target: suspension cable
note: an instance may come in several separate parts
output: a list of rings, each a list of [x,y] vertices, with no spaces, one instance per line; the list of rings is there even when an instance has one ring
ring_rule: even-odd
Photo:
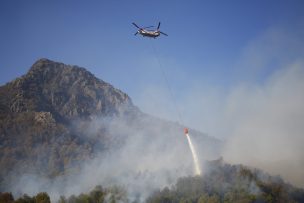
[[[157,53],[158,53],[154,44],[152,44],[152,48],[154,53],[154,55],[158,64],[159,68],[168,89],[168,91],[173,102],[174,107],[178,117],[178,121],[179,121],[181,125],[183,125],[183,121],[182,116],[178,107],[177,103],[173,94],[172,88],[171,87],[167,76],[164,68],[159,58]]]

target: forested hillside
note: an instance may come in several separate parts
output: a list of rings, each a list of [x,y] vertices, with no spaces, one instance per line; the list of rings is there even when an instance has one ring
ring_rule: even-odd
[[[179,179],[176,184],[171,187],[167,187],[154,193],[147,201],[151,203],[172,202],[185,202],[214,203],[218,203],[222,202],[227,203],[249,203],[253,202],[266,203],[281,203],[304,202],[304,189],[296,188],[289,184],[284,182],[280,177],[275,177],[256,169],[251,169],[245,166],[239,165],[232,165],[224,163],[220,158],[220,160],[212,161],[208,163],[206,174],[202,176],[190,177],[184,177]]]
[[[166,187],[154,193],[145,201],[151,203],[238,203],[299,203],[304,202],[304,190],[293,186],[285,182],[279,177],[271,176],[260,170],[250,168],[240,165],[230,165],[225,163],[221,160],[207,162],[206,173],[202,176],[196,176],[182,177],[178,179],[177,183],[170,187]],[[114,186],[105,188],[101,186],[97,186],[88,193],[76,194],[69,196],[61,196],[57,203],[82,203],[125,202],[140,202],[140,199],[131,199],[127,193],[127,188],[120,186]],[[21,197],[15,199],[11,193],[2,193],[0,196],[0,202],[21,203],[47,203],[51,201],[48,194],[43,192],[31,197],[25,194]]]

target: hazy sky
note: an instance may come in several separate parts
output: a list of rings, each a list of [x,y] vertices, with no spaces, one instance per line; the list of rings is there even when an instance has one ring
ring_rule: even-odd
[[[0,5],[0,81],[1,85],[25,73],[38,58],[45,58],[69,64],[85,67],[95,75],[125,92],[132,98],[133,102],[146,112],[157,114],[168,119],[178,120],[172,109],[172,100],[162,73],[164,72],[169,82],[173,96],[188,125],[211,133],[218,117],[221,105],[220,101],[242,84],[263,85],[272,74],[299,59],[303,59],[303,54],[304,1],[298,0],[282,1],[278,0],[260,1],[170,1],[118,0],[98,1],[60,0],[56,1],[26,0],[1,0]],[[157,25],[158,21],[162,21],[161,30],[169,35],[154,40],[134,35],[136,28],[130,23],[134,22],[143,26]],[[202,104],[202,111],[196,111],[196,105]],[[197,104],[198,98],[208,98],[201,103]],[[205,114],[205,118],[199,118],[195,113]],[[195,118],[197,123],[191,122]]]

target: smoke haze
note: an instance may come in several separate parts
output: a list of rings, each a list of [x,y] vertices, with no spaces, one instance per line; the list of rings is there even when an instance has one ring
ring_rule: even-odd
[[[229,99],[227,110],[227,114],[235,121],[235,127],[232,132],[231,136],[227,141],[227,145],[224,152],[224,156],[227,161],[234,163],[242,163],[256,167],[259,167],[274,174],[279,174],[284,178],[299,186],[304,186],[304,153],[303,148],[304,138],[303,134],[304,130],[304,107],[303,103],[304,99],[304,70],[302,61],[291,66],[274,74],[266,83],[263,87],[244,87],[235,90]]]
[[[32,195],[42,191],[47,191],[53,200],[57,200],[62,195],[69,196],[73,194],[79,194],[90,191],[97,185],[101,185],[105,187],[117,186],[125,188],[130,200],[136,200],[143,202],[153,192],[176,183],[177,179],[184,176],[194,175],[194,166],[192,156],[186,138],[183,133],[183,128],[178,126],[174,123],[167,123],[159,119],[151,117],[144,117],[131,121],[124,118],[97,118],[91,122],[90,126],[87,130],[86,136],[96,136],[95,132],[100,130],[107,126],[110,141],[113,145],[107,151],[103,151],[91,160],[81,163],[82,167],[79,173],[72,173],[65,176],[56,178],[52,180],[46,178],[40,177],[36,174],[26,174],[11,181],[11,186],[10,190],[14,195],[18,196],[25,193]],[[197,139],[196,142],[200,143],[200,146],[210,146],[209,138],[203,137],[203,140]],[[215,154],[207,148],[201,148],[201,153],[204,153],[204,159],[208,159],[208,155]],[[214,145],[213,150],[218,147]]]
[[[228,67],[234,74],[232,79],[236,82],[232,85],[222,86],[213,82],[209,84],[195,80],[185,94],[177,100],[186,125],[197,129],[208,134],[225,140],[226,144],[223,150],[223,156],[226,162],[244,164],[262,169],[274,175],[280,175],[286,180],[298,186],[304,187],[304,152],[303,148],[304,138],[304,102],[304,49],[303,28],[301,32],[294,32],[291,27],[279,28],[273,27],[248,43],[247,47],[243,49],[233,67]],[[150,86],[144,96],[157,92],[162,95],[159,103],[166,103],[165,89],[155,85],[154,89]],[[138,105],[145,111],[155,115],[159,112],[145,103]],[[161,113],[166,112],[169,119],[177,116],[170,114],[169,110],[160,108]]]

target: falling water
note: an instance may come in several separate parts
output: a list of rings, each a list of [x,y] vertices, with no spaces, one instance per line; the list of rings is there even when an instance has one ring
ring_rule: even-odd
[[[189,144],[189,148],[190,147],[194,162],[195,168],[195,173],[196,175],[200,175],[201,173],[201,172],[198,159],[195,149],[191,141],[189,134],[187,132],[186,136]]]

